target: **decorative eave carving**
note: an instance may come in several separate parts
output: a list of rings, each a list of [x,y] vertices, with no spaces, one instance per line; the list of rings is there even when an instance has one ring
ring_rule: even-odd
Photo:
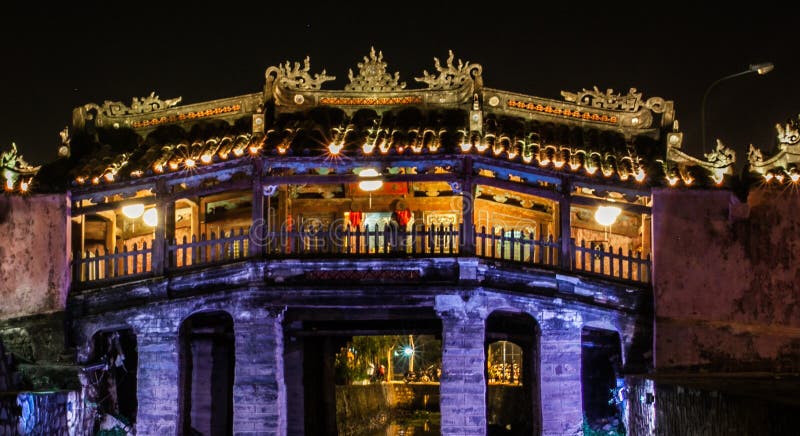
[[[776,126],[778,146],[778,152],[771,157],[765,158],[763,152],[757,147],[750,145],[748,156],[748,161],[751,171],[765,176],[770,179],[773,175],[782,179],[782,174],[787,173],[795,180],[798,176],[798,167],[800,167],[800,121],[800,115],[796,118],[790,119],[784,124],[778,123]]]
[[[33,177],[39,170],[41,166],[33,166],[26,162],[21,154],[18,153],[16,144],[12,142],[11,149],[0,154],[0,169],[2,173],[4,189],[7,191],[11,191],[18,189],[23,192],[27,191]]]
[[[138,98],[133,96],[130,108],[121,102],[106,100],[102,106],[92,103],[84,105],[85,110],[95,109],[102,115],[114,117],[139,114],[161,110],[173,107],[180,103],[182,97],[173,98],[173,99],[162,100],[152,91],[149,96]]]
[[[575,93],[561,90],[561,94],[566,101],[573,102],[580,106],[589,106],[597,108],[612,110],[632,112],[640,110],[643,106],[651,110],[656,113],[662,113],[671,107],[662,97],[652,97],[642,104],[642,93],[638,92],[636,88],[630,88],[627,94],[614,93],[613,89],[609,88],[605,93],[601,92],[597,86],[594,86],[592,90],[583,89],[582,91]]]
[[[325,70],[316,74],[312,77],[309,73],[310,69],[310,57],[306,56],[302,68],[299,62],[292,64],[288,61],[283,65],[269,67],[265,72],[265,76],[268,85],[274,83],[283,87],[298,90],[319,90],[324,82],[335,80],[335,76],[328,76]]]
[[[665,172],[669,183],[673,186],[681,177],[686,185],[691,185],[694,180],[688,168],[694,166],[700,167],[708,171],[711,177],[717,184],[721,184],[725,175],[733,176],[734,172],[735,160],[735,151],[725,145],[721,140],[717,139],[715,149],[710,152],[704,154],[705,160],[702,160],[689,155],[680,150],[680,141],[668,141],[667,150],[667,156]]]
[[[434,56],[434,65],[439,75],[435,76],[424,70],[423,77],[414,78],[415,81],[428,84],[428,89],[438,90],[456,89],[462,87],[467,81],[475,81],[478,88],[482,85],[482,66],[479,64],[473,64],[463,62],[459,58],[457,66],[453,64],[454,54],[450,49],[447,61],[446,66],[442,67],[438,58]]]
[[[377,56],[374,47],[371,47],[369,57],[365,56],[363,62],[357,64],[359,68],[359,74],[355,77],[351,68],[348,72],[349,84],[344,87],[346,91],[387,92],[403,90],[406,86],[405,82],[399,82],[399,72],[395,72],[393,77],[386,71],[388,64],[383,61],[382,51],[378,51]]]

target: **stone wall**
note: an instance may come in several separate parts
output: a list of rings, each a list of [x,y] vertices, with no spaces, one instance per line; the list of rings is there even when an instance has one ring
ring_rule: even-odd
[[[656,315],[655,358],[657,370],[689,368],[717,371],[763,371],[800,372],[800,271],[797,267],[800,250],[800,196],[795,189],[768,190],[752,189],[745,204],[728,191],[690,190],[654,190],[653,222],[654,260],[653,272]]]
[[[210,297],[179,300],[166,304],[137,307],[106,314],[83,317],[77,328],[77,341],[80,346],[78,356],[79,362],[90,363],[92,338],[97,332],[132,328],[136,336],[138,357],[137,380],[137,405],[136,434],[176,434],[180,428],[179,343],[179,332],[183,321],[194,313],[222,311],[232,315],[236,339],[233,396],[233,429],[236,434],[286,434],[286,402],[283,376],[281,310],[266,310],[263,301],[251,301],[245,297],[217,298]]]
[[[0,435],[83,435],[92,434],[94,422],[94,417],[92,409],[83,407],[85,403],[79,392],[74,391],[41,392],[0,393]]]
[[[0,197],[0,275],[0,302],[0,320],[61,310],[65,309],[70,273],[69,263],[70,225],[68,215],[68,198],[64,195],[4,196]]]
[[[656,423],[655,434],[664,436],[694,434],[708,436],[749,435],[788,435],[797,434],[800,427],[800,415],[795,408],[743,397],[729,396],[713,391],[702,391],[667,385],[658,383],[656,387]]]

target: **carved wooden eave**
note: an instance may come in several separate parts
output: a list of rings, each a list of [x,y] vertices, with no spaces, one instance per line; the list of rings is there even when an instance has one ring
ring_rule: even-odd
[[[405,89],[405,83],[400,82],[398,73],[391,75],[386,70],[387,66],[380,51],[376,53],[373,47],[370,53],[359,66],[359,73],[355,75],[351,69],[348,75],[350,82],[343,90],[321,90],[322,83],[336,78],[327,75],[325,70],[317,74],[311,75],[309,58],[305,59],[303,66],[298,62],[267,68],[266,73],[265,100],[273,100],[279,112],[292,112],[320,105],[335,106],[350,114],[362,108],[381,109],[414,105],[444,106],[472,105],[474,95],[482,86],[481,72],[483,68],[478,64],[465,63],[459,60],[457,64],[453,64],[454,55],[451,50],[445,67],[434,57],[436,73],[423,72],[423,76],[414,79],[429,86],[425,89]]]
[[[797,120],[791,119],[784,124],[776,124],[778,146],[778,150],[776,154],[765,159],[762,151],[758,148],[751,144],[748,151],[748,160],[751,172],[757,173],[763,176],[769,181],[774,177],[781,181],[787,176],[790,181],[796,181],[800,180],[800,124],[800,114]]]
[[[106,101],[102,106],[94,103],[89,103],[73,109],[73,128],[77,130],[82,129],[92,124],[97,127],[116,128],[129,128],[144,136],[159,126],[170,124],[189,124],[206,119],[224,120],[231,124],[237,119],[257,112],[263,103],[263,97],[261,93],[256,93],[181,106],[176,105],[181,101],[181,97],[162,101],[152,92],[149,97],[133,98],[131,106],[127,106],[120,102]]]

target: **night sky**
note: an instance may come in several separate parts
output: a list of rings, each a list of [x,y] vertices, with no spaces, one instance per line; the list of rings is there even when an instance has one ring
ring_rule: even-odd
[[[191,3],[191,8],[164,3],[128,2],[123,9],[109,10],[111,2],[75,6],[66,4],[14,6],[0,17],[0,46],[2,50],[0,125],[0,149],[7,149],[13,140],[28,162],[38,164],[55,159],[60,130],[71,121],[72,108],[91,102],[120,101],[129,106],[132,97],[144,97],[153,91],[163,99],[182,96],[185,104],[261,91],[266,67],[310,56],[312,74],[325,70],[338,80],[324,84],[323,89],[344,89],[349,68],[355,69],[372,45],[382,51],[390,73],[398,72],[409,88],[422,87],[412,79],[434,71],[433,57],[445,60],[451,48],[458,59],[483,65],[484,86],[561,100],[560,90],[577,91],[595,86],[624,93],[634,86],[647,98],[657,96],[674,101],[686,150],[701,156],[700,109],[703,92],[715,79],[744,70],[752,63],[773,62],[777,68],[766,76],[751,74],[722,82],[711,91],[707,103],[707,152],[717,136],[737,151],[740,164],[750,142],[769,152],[775,145],[775,125],[800,114],[800,60],[795,23],[799,14],[762,5],[762,9],[700,6],[689,12],[663,1],[632,5],[597,2],[591,8],[568,2],[541,3],[485,2],[475,9],[462,2],[395,3],[305,2],[263,2],[254,7],[245,2]]]

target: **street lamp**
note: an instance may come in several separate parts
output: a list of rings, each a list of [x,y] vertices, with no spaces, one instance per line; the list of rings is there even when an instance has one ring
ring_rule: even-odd
[[[711,89],[721,82],[733,78],[753,73],[757,73],[759,75],[765,75],[774,69],[774,65],[770,62],[754,64],[749,65],[748,69],[744,71],[722,77],[711,83],[706,89],[703,96],[701,106],[701,119],[702,147],[704,154],[705,152],[706,142],[705,113],[706,101]]]

